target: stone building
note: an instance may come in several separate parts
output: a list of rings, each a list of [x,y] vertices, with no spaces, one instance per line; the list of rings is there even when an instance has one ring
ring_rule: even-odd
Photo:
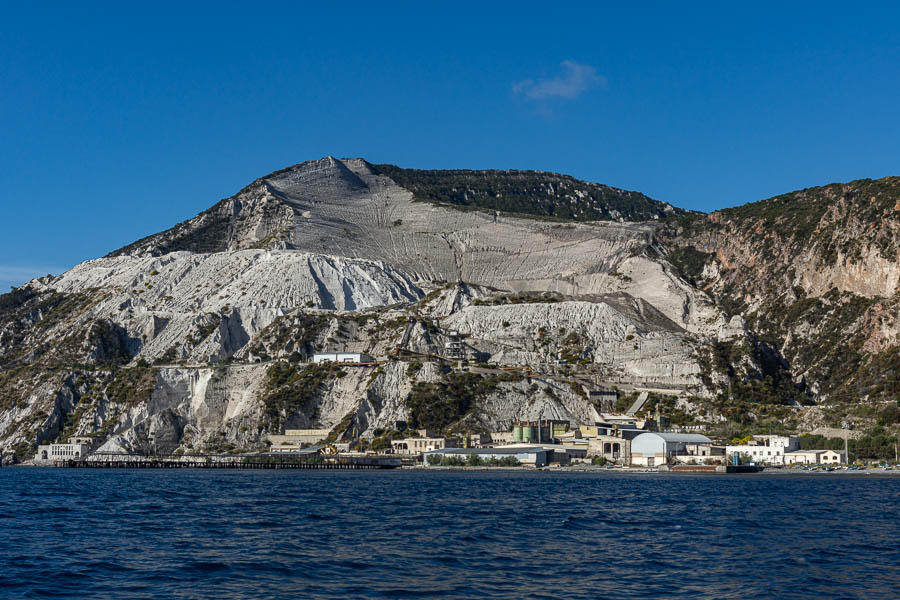
[[[90,453],[93,442],[92,438],[88,437],[70,437],[67,442],[63,444],[58,443],[38,446],[34,459],[36,463],[64,460],[80,460],[86,457]]]
[[[409,438],[391,441],[392,449],[395,454],[401,454],[418,455],[427,452],[449,448],[459,448],[460,444],[456,438],[434,437],[420,437],[418,438]]]

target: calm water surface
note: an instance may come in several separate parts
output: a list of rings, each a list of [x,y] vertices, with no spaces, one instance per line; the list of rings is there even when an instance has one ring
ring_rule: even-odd
[[[900,479],[883,477],[643,475],[512,472],[398,471],[394,472],[78,470],[0,468],[0,598],[742,598],[900,598]]]

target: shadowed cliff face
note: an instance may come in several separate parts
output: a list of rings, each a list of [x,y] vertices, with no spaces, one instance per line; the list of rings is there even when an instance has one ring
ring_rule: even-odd
[[[779,405],[809,401],[798,381],[805,376],[814,392],[827,392],[839,369],[872,369],[867,357],[853,364],[842,352],[889,358],[896,347],[896,181],[859,183],[809,190],[708,216],[688,214],[640,195],[555,174],[526,172],[421,172],[328,157],[273,172],[194,218],[55,277],[42,278],[0,298],[0,441],[23,458],[35,442],[91,433],[109,449],[158,452],[262,448],[266,435],[286,426],[334,429],[334,434],[371,436],[411,417],[410,405],[420,408],[450,389],[465,396],[465,412],[441,417],[472,430],[504,429],[512,418],[555,417],[590,423],[595,412],[586,390],[615,385],[626,392],[642,385],[684,394],[678,410],[715,424],[734,412],[719,392],[728,388],[757,399],[742,407],[741,419],[764,419],[753,403]],[[497,369],[463,375],[447,370],[433,357],[444,353],[452,331],[463,333],[470,356],[499,365],[528,367],[546,376],[535,380]],[[315,351],[363,352],[382,360],[398,345],[420,354],[418,367],[399,361],[378,366],[320,370],[303,363]],[[578,363],[579,380],[550,375],[552,362]],[[814,350],[819,341],[836,350],[819,357]],[[623,214],[649,219],[649,223],[621,221]],[[530,214],[505,213],[512,206]]]

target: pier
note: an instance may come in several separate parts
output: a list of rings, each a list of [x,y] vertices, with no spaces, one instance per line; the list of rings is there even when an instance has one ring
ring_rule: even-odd
[[[95,454],[80,460],[62,460],[54,461],[54,466],[66,468],[96,468],[161,469],[302,469],[351,470],[391,469],[401,467],[400,458],[371,456],[332,456],[328,457],[308,456],[239,455],[233,456],[211,455],[196,455],[155,457],[125,454]]]

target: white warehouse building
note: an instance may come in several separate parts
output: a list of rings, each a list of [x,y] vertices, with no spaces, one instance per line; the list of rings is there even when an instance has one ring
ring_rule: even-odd
[[[706,445],[711,445],[712,441],[708,437],[698,434],[672,433],[663,433],[647,432],[636,436],[631,442],[631,460],[632,464],[651,467],[667,464],[668,458],[687,453],[687,446]]]
[[[800,441],[798,437],[771,435],[755,435],[749,444],[735,445],[729,445],[725,448],[727,459],[731,460],[734,454],[749,456],[755,463],[770,465],[786,465],[785,455],[800,449]]]
[[[341,352],[335,353],[315,353],[312,358],[313,364],[330,363],[371,363],[376,361],[370,356],[363,353]]]

